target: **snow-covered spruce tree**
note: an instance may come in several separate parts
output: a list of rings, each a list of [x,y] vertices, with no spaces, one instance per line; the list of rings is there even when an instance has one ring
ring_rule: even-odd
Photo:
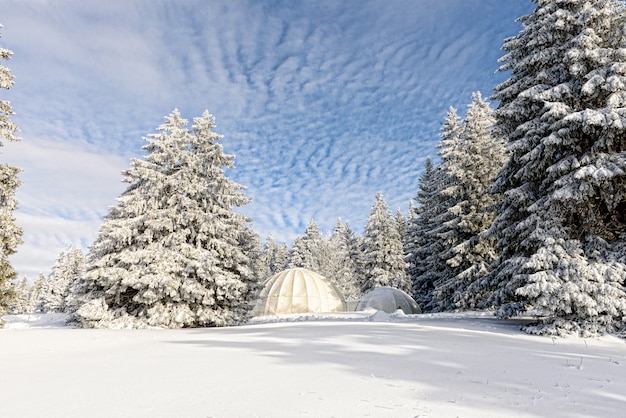
[[[268,278],[286,269],[289,261],[290,256],[289,249],[285,243],[278,244],[271,234],[266,240],[263,246],[262,255],[264,266],[264,275],[260,278],[263,280]]]
[[[260,250],[259,257],[257,261],[257,272],[256,274],[259,280],[259,285],[265,281],[268,278],[272,276],[267,257],[266,248],[266,243],[263,243]]]
[[[295,239],[289,263],[289,268],[305,268],[323,275],[326,269],[325,265],[330,255],[330,245],[328,239],[322,235],[315,221],[311,220],[306,228],[304,236],[300,236]]]
[[[45,291],[47,284],[47,280],[44,274],[40,272],[31,289],[30,294],[30,305],[32,308],[31,312],[42,312],[41,302],[41,298]]]
[[[438,210],[434,215],[433,222],[434,229],[428,232],[433,238],[440,240],[440,252],[431,256],[434,276],[433,281],[435,290],[433,294],[433,306],[435,311],[440,311],[453,309],[452,302],[454,296],[444,291],[452,282],[456,282],[457,270],[448,262],[453,256],[453,249],[463,241],[462,232],[458,226],[459,221],[458,216],[454,209],[463,202],[465,186],[458,173],[469,157],[466,153],[464,132],[466,123],[458,117],[455,109],[451,108],[442,127],[441,141],[438,146],[441,162],[438,168],[438,184],[436,195]]]
[[[71,243],[67,248],[60,253],[55,262],[47,279],[45,288],[40,296],[39,306],[41,307],[42,312],[66,312],[67,300],[70,291],[70,287],[73,283],[81,278],[85,270],[85,257],[81,249],[73,249]]]
[[[441,162],[436,168],[426,171],[420,179],[416,211],[411,225],[407,227],[407,232],[412,238],[407,239],[414,241],[415,252],[407,254],[414,296],[424,311],[436,311],[441,309],[441,305],[435,296],[434,290],[440,283],[444,283],[454,277],[454,273],[442,255],[447,253],[454,246],[458,244],[458,237],[454,230],[450,229],[448,222],[454,221],[449,209],[458,202],[458,186],[455,179],[450,176],[448,168],[457,164],[457,160],[462,157],[458,150],[461,141],[462,125],[455,108],[450,108],[441,129],[441,140],[438,146]]]
[[[404,241],[405,236],[408,223],[408,221],[407,217],[403,214],[399,208],[398,208],[396,212],[395,219],[401,239]]]
[[[335,245],[346,246],[348,261],[346,261],[349,270],[353,271],[354,283],[356,287],[356,297],[362,296],[362,290],[364,287],[365,281],[364,244],[364,236],[354,232],[348,223],[338,222],[336,229],[334,230],[332,240],[335,241]],[[349,291],[348,297],[351,293]]]
[[[411,284],[406,272],[407,265],[404,259],[404,249],[397,222],[393,217],[390,210],[381,193],[377,193],[375,203],[371,209],[365,229],[363,244],[363,253],[364,283],[361,291],[365,293],[377,287],[384,286],[390,286],[410,293]]]
[[[17,281],[14,288],[15,292],[15,297],[9,305],[8,312],[16,314],[28,314],[32,313],[33,309],[33,305],[31,302],[31,296],[32,288],[29,283],[28,279],[25,275],[21,280]]]
[[[261,284],[265,278],[265,267],[262,253],[263,247],[258,233],[250,227],[246,227],[242,233],[238,234],[239,245],[244,254],[246,254],[249,259],[249,268],[247,274],[241,278],[249,285],[249,293],[256,295],[260,290]]]
[[[19,169],[6,164],[0,164],[0,328],[3,324],[2,316],[14,295],[12,280],[17,277],[17,273],[9,262],[8,257],[16,252],[16,247],[21,243],[22,229],[16,225],[13,213],[17,205],[14,195],[17,188],[20,184],[18,177]],[[9,102],[0,99],[0,148],[2,144],[1,139],[12,141],[17,141],[21,139],[16,134],[18,130],[17,125],[11,121],[10,116],[14,114],[13,110]],[[0,64],[0,88],[7,90],[14,85],[14,77],[7,68]],[[11,50],[0,47],[0,60],[9,60],[12,54]]]
[[[516,36],[505,40],[502,71],[511,71],[509,79],[495,88],[494,98],[501,102],[495,112],[497,132],[507,141],[510,158],[496,180],[494,190],[505,195],[490,233],[497,238],[500,256],[481,285],[491,292],[485,305],[498,307],[500,316],[510,316],[530,309],[547,318],[543,324],[528,331],[544,333],[578,332],[588,334],[610,331],[621,326],[626,310],[624,249],[626,245],[626,38],[626,15],[623,2],[616,0],[536,0],[537,6],[534,12],[522,18],[523,30]]]
[[[492,237],[484,237],[484,233],[491,225],[495,217],[492,206],[496,203],[498,196],[484,192],[492,184],[495,176],[507,160],[503,142],[493,135],[494,118],[492,109],[479,93],[474,93],[465,118],[461,127],[461,137],[457,144],[449,150],[450,154],[443,166],[451,183],[445,191],[453,200],[454,205],[448,208],[450,219],[444,223],[451,241],[455,243],[440,256],[448,265],[449,274],[436,283],[435,295],[439,305],[439,310],[448,310],[474,308],[476,304],[474,292],[480,293],[479,287],[470,291],[471,285],[488,273],[488,265],[495,260],[494,241]]]
[[[304,235],[296,238],[292,249],[288,266],[290,268],[305,268],[315,272],[325,277],[335,285],[341,289],[342,285],[340,276],[342,267],[342,254],[336,252],[333,246],[332,237],[325,236],[321,233],[317,224],[312,219],[307,226]]]
[[[326,266],[325,277],[329,278],[341,292],[344,297],[350,299],[357,299],[362,295],[360,290],[359,281],[359,271],[357,262],[358,258],[358,240],[348,224],[339,220],[334,230],[330,240],[330,257]]]
[[[434,284],[430,275],[431,270],[426,261],[428,257],[432,255],[433,247],[440,244],[440,241],[427,232],[435,228],[432,221],[436,208],[435,202],[437,187],[435,168],[431,159],[427,158],[424,171],[419,178],[418,186],[419,190],[417,195],[414,199],[415,204],[411,205],[410,214],[407,224],[404,246],[407,265],[407,272],[412,284],[411,294],[424,311],[431,311],[432,307]],[[439,248],[433,251],[440,251]]]
[[[89,253],[86,275],[73,288],[82,304],[70,319],[82,327],[183,327],[222,326],[239,323],[247,318],[255,283],[250,283],[251,272],[250,259],[242,248],[241,236],[248,233],[247,218],[232,210],[250,201],[242,192],[243,187],[227,179],[224,169],[233,167],[233,156],[225,154],[218,140],[222,137],[213,132],[214,118],[207,112],[195,119],[191,131],[186,128],[187,123],[176,109],[158,129],[158,133],[145,138],[146,160],[134,159],[124,178],[130,185],[118,199],[118,205],[111,208]]]

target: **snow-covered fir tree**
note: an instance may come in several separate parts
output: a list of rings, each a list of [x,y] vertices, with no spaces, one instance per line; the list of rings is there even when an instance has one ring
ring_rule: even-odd
[[[8,258],[16,252],[16,247],[21,243],[22,229],[15,224],[15,218],[12,212],[16,209],[17,203],[14,196],[17,188],[20,184],[18,177],[19,169],[7,164],[0,164],[0,328],[3,324],[2,314],[6,309],[14,296],[12,280],[16,279],[17,274]],[[10,117],[14,112],[9,102],[0,99],[0,148],[3,140],[18,141],[21,139],[16,135],[18,129],[17,125],[11,121]],[[2,61],[11,59],[12,52],[0,46],[0,89],[9,90],[14,85],[14,77],[10,72],[8,68],[2,65]]]
[[[393,217],[390,210],[381,193],[377,193],[375,204],[371,209],[365,229],[363,244],[363,265],[364,283],[361,290],[365,293],[379,286],[390,286],[407,292],[411,291],[411,283],[406,272],[407,265],[404,259],[404,249],[397,222]]]
[[[494,99],[501,101],[495,112],[497,133],[507,142],[510,158],[496,180],[494,190],[505,195],[490,233],[497,238],[500,256],[481,285],[491,293],[484,305],[498,307],[501,316],[513,315],[530,309],[547,318],[544,324],[528,330],[544,333],[577,331],[584,334],[609,331],[621,326],[626,310],[624,283],[626,276],[626,132],[626,15],[623,2],[616,0],[536,0],[537,6],[533,13],[520,19],[524,29],[516,36],[505,40],[501,71],[511,71],[510,78],[495,88]]]
[[[412,284],[411,294],[424,311],[431,311],[432,307],[434,284],[433,279],[430,275],[431,271],[426,261],[432,254],[430,250],[441,242],[428,233],[435,227],[432,223],[433,215],[437,209],[435,203],[437,187],[435,168],[431,159],[427,158],[424,171],[420,176],[418,184],[419,190],[409,211],[404,244],[407,266],[407,272]]]
[[[440,135],[441,140],[438,146],[441,163],[435,168],[427,169],[420,179],[417,200],[416,213],[407,229],[408,240],[413,241],[414,253],[407,255],[414,297],[424,311],[436,311],[442,308],[434,293],[435,288],[453,278],[455,274],[442,256],[458,244],[458,236],[449,226],[448,222],[453,222],[453,216],[449,209],[457,203],[458,186],[455,179],[451,177],[449,167],[454,166],[462,155],[458,152],[462,134],[462,122],[455,109],[451,107],[442,126]]]
[[[269,278],[277,273],[286,269],[288,265],[290,256],[289,249],[285,243],[278,244],[271,234],[266,240],[263,246],[262,256],[264,267],[264,274],[261,276],[262,280]]]
[[[70,291],[70,287],[73,283],[81,278],[85,270],[85,257],[81,249],[74,249],[71,244],[67,248],[60,253],[55,262],[47,279],[38,304],[42,312],[66,312],[67,301]]]
[[[446,156],[442,166],[450,183],[443,192],[450,198],[448,202],[453,205],[447,209],[449,216],[444,225],[448,239],[446,251],[440,255],[447,264],[447,274],[435,284],[435,294],[440,310],[450,310],[476,307],[474,291],[479,292],[479,288],[470,292],[470,286],[488,273],[488,265],[494,261],[495,255],[493,238],[484,237],[483,233],[490,227],[495,217],[492,206],[497,200],[497,195],[485,193],[486,189],[492,185],[495,176],[507,160],[503,142],[493,135],[493,111],[479,93],[474,93],[465,118],[462,123],[460,140],[444,152]]]
[[[259,236],[251,227],[247,227],[238,235],[239,245],[244,254],[246,254],[249,259],[250,269],[241,279],[249,284],[249,291],[252,295],[258,293],[262,282],[265,278],[265,268],[263,256],[263,245]]]
[[[349,256],[349,248],[344,246],[342,240],[334,236],[329,237],[322,234],[316,222],[313,219],[307,226],[304,235],[296,238],[293,245],[288,266],[290,268],[305,268],[315,272],[323,276],[336,286],[344,296],[355,297],[359,293],[353,281],[354,276],[351,270],[352,261],[347,259]]]
[[[233,156],[224,153],[219,141],[221,136],[213,132],[214,118],[207,112],[195,119],[191,131],[187,127],[187,122],[176,109],[158,129],[158,133],[145,138],[146,160],[134,159],[124,178],[130,185],[118,199],[118,205],[111,208],[89,253],[86,275],[73,288],[82,304],[71,319],[83,327],[182,327],[223,326],[242,322],[247,318],[256,284],[251,282],[251,259],[242,248],[241,237],[248,234],[248,219],[233,209],[250,201],[242,192],[243,187],[228,179],[223,170],[233,167]]]
[[[359,259],[358,248],[358,239],[352,230],[350,225],[339,220],[334,230],[330,240],[330,247],[331,251],[325,271],[326,275],[335,285],[346,299],[358,299],[362,294],[360,289],[358,259]]]
[[[0,138],[10,141],[18,141],[22,139],[15,135],[19,129],[16,124],[11,121],[10,116],[14,115],[14,112],[9,102],[4,100],[0,100]],[[13,87],[14,83],[14,77],[8,68],[0,64],[0,88],[7,90]],[[13,52],[0,46],[0,60],[10,60]],[[0,31],[3,27],[0,23]]]
[[[5,164],[0,164],[0,314],[4,311],[7,305],[11,300],[14,295],[11,282],[16,278],[17,273],[9,261],[9,256],[15,253],[18,245],[21,244],[22,229],[16,225],[13,213],[17,206],[17,202],[14,196],[17,188],[21,184],[17,176],[20,170],[15,167]],[[2,320],[0,317],[0,328],[2,325]]]
[[[397,209],[395,217],[395,219],[401,239],[404,240],[406,233],[407,225],[408,221],[406,216],[402,213],[400,209]]]
[[[41,271],[31,288],[30,295],[30,305],[32,308],[31,312],[42,312],[42,308],[40,303],[43,294],[44,294],[47,284],[47,278]]]
[[[438,210],[433,219],[434,229],[428,232],[434,237],[440,240],[440,252],[430,258],[433,260],[434,283],[433,302],[436,310],[440,311],[452,309],[453,295],[443,290],[456,281],[457,269],[447,261],[454,256],[453,249],[463,241],[462,232],[458,226],[459,220],[459,214],[455,209],[464,199],[464,193],[465,189],[460,171],[471,156],[467,155],[467,150],[465,146],[465,122],[459,118],[455,109],[451,108],[442,127],[441,141],[439,145],[441,162],[438,168],[438,182],[437,196]]]
[[[289,263],[289,268],[306,268],[324,276],[325,267],[331,251],[328,239],[322,235],[315,221],[311,220],[307,226],[304,235],[296,238],[294,242]]]
[[[28,278],[24,276],[22,279],[17,281],[14,286],[15,296],[9,306],[8,312],[15,314],[29,314],[33,312],[34,306],[31,300],[32,287],[29,282]]]

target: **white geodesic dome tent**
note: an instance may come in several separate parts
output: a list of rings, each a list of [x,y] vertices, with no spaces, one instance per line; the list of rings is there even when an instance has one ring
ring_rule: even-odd
[[[336,287],[332,285],[330,281],[319,274],[303,268],[292,268],[276,274],[266,281],[253,311],[254,316],[276,315],[302,313],[321,313],[345,311],[345,302],[344,298]]]
[[[387,286],[378,287],[365,294],[358,303],[356,310],[361,311],[372,309],[383,311],[387,313],[393,313],[400,309],[406,314],[418,314],[422,313],[421,309],[415,300],[404,291]]]

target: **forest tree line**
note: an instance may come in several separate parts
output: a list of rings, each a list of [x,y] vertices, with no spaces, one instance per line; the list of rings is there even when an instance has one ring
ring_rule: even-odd
[[[189,124],[175,109],[146,141],[147,158],[133,160],[123,179],[130,185],[104,219],[97,239],[84,256],[69,248],[61,254],[50,275],[19,298],[30,309],[64,309],[76,325],[86,327],[168,327],[221,326],[245,322],[262,281],[286,267],[306,267],[331,279],[347,298],[356,298],[375,287],[389,285],[410,293],[426,312],[487,308],[501,317],[530,314],[542,319],[527,332],[546,334],[578,333],[584,336],[607,332],[626,335],[626,7],[620,0],[536,0],[536,10],[521,19],[521,33],[504,41],[500,71],[508,73],[508,79],[494,88],[495,110],[478,92],[473,95],[463,118],[452,107],[442,124],[437,161],[426,161],[407,214],[393,213],[378,193],[361,236],[340,220],[331,235],[322,234],[313,219],[290,248],[268,236],[263,244],[248,218],[235,211],[249,201],[241,186],[227,178],[224,170],[232,167],[233,156],[224,153],[212,116],[206,112]],[[7,258],[18,246],[22,232],[13,222],[18,169],[4,165],[1,172],[0,193],[3,253],[0,268],[0,306],[20,308],[14,294],[21,285]],[[2,138],[16,140],[17,127],[8,118],[13,113],[8,103],[2,101]],[[12,87],[12,75],[2,66],[2,88]],[[64,295],[60,306],[51,295]],[[61,279],[63,291],[52,290]],[[10,52],[2,49],[2,58],[8,59]]]

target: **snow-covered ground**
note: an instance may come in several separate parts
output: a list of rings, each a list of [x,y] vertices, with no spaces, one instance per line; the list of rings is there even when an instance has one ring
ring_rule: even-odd
[[[379,313],[370,317],[363,315],[284,317],[279,321],[255,321],[246,326],[206,329],[166,330],[87,330],[64,327],[63,316],[6,316],[7,327],[0,331],[0,417],[395,417],[624,417],[626,401],[626,341],[608,336],[592,339],[535,337],[519,331],[520,321],[503,321],[478,313],[399,316]]]

